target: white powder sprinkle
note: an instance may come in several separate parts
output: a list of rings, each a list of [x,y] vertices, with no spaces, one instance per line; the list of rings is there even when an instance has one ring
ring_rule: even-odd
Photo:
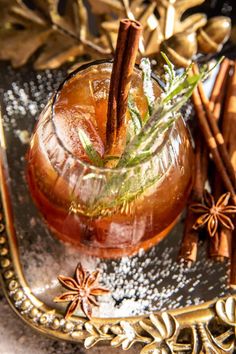
[[[28,131],[26,130],[20,130],[16,131],[16,132],[22,144],[28,144],[30,140],[30,135]]]

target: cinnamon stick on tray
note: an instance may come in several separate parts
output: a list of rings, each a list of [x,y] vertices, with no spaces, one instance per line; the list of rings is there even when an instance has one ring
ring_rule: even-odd
[[[229,72],[231,67],[229,59],[225,58],[221,64],[217,77],[215,81],[214,85],[210,99],[210,107],[213,113],[217,123],[220,123],[224,131],[224,121],[222,125],[220,119],[224,103],[225,98],[225,94],[229,85]],[[214,237],[209,238],[209,256],[217,261],[223,262],[225,259],[229,259],[231,256],[231,249],[232,231],[222,226],[220,226]],[[212,189],[213,195],[216,201],[223,194],[224,190],[221,179],[216,170],[213,174]],[[223,131],[221,132],[223,136],[227,146],[227,141]]]
[[[230,80],[228,87],[226,101],[226,105],[223,117],[223,134],[225,138],[226,144],[232,164],[234,168],[236,174],[236,60],[233,67],[233,73]],[[235,229],[232,233],[232,248],[231,263],[230,280],[230,284],[232,287],[236,287],[236,232]]]
[[[203,198],[203,192],[205,183],[207,179],[209,159],[209,151],[206,145],[197,133],[195,139],[196,146],[195,151],[196,166],[195,181],[193,186],[193,190],[188,203],[187,213],[185,221],[185,225],[179,257],[185,260],[189,266],[196,260],[198,239],[199,235],[192,227],[196,219],[196,214],[195,216],[188,206],[196,202],[201,202]],[[201,97],[198,91],[195,95],[195,109],[196,107],[196,102],[202,105],[200,111],[201,115],[200,120],[202,119],[204,124],[203,128],[207,128],[209,132],[208,139],[212,133],[211,128],[211,124],[209,127],[207,118],[213,119],[214,115],[215,123],[219,120],[220,114],[222,110],[225,93],[225,88],[227,83],[227,79],[230,67],[230,61],[225,58],[221,65],[211,94],[210,102],[206,97],[202,86],[201,89]],[[210,238],[210,247],[209,247],[211,256],[219,258],[220,257],[230,257],[231,243],[229,230],[223,229],[221,233],[217,232],[215,236]],[[218,172],[216,175],[217,191],[214,187],[216,201],[222,193],[222,184]],[[205,105],[208,105],[212,113],[210,117],[206,117],[206,113],[202,103],[205,99]],[[195,74],[199,69],[195,67]],[[205,133],[205,140],[206,138],[206,131]],[[199,111],[199,106],[197,112]]]
[[[217,144],[216,150],[217,149],[220,155],[226,171],[231,181],[233,187],[235,190],[236,185],[236,181],[235,174],[228,152],[227,152],[223,136],[220,131],[218,126],[216,117],[215,116],[211,110],[210,107],[209,101],[205,93],[202,82],[199,82],[198,87],[198,91],[204,108],[206,113],[205,115],[206,119],[207,122],[213,138],[208,140],[208,144],[211,145],[212,150],[215,143]],[[193,71],[196,75],[197,74],[199,73],[197,65],[193,65]]]
[[[106,131],[106,155],[120,155],[122,152],[125,145],[127,123],[126,120],[126,113],[128,100],[128,96],[130,88],[132,75],[135,64],[136,57],[138,52],[139,42],[142,30],[142,26],[139,22],[126,19],[120,21],[120,25],[119,30],[116,49],[111,77],[108,102],[108,107]],[[109,167],[115,161],[109,161],[108,163]]]
[[[209,106],[213,113],[217,124],[221,124],[220,118],[224,104],[225,94],[227,90],[228,84],[228,79],[230,68],[230,59],[225,58],[221,64],[219,71],[217,75],[211,95],[210,100]],[[215,260],[223,262],[226,258],[230,258],[231,250],[231,231],[224,227],[220,226],[216,233],[214,237],[209,238],[209,256]],[[216,170],[213,174],[212,185],[212,193],[216,201],[223,194],[224,190],[221,179]]]
[[[208,154],[206,150],[202,136],[198,134],[195,138],[195,177],[192,192],[188,202],[187,212],[186,215],[183,236],[181,246],[179,254],[179,259],[184,260],[187,266],[190,267],[196,260],[197,256],[197,252],[199,237],[199,231],[192,228],[196,219],[196,214],[190,209],[190,205],[195,202],[202,203],[204,188],[207,176],[207,164]]]
[[[214,115],[209,115],[207,120],[208,111],[205,111],[203,103],[200,95],[198,89],[195,89],[192,96],[196,112],[196,116],[198,120],[199,126],[201,130],[208,147],[212,155],[213,160],[218,171],[221,177],[227,191],[231,193],[231,196],[233,204],[236,205],[236,198],[235,185],[233,181],[229,178],[232,177],[227,168],[229,162],[229,158],[226,151],[223,156],[219,151],[219,143],[218,139],[216,140],[209,124],[209,120],[214,120]],[[224,158],[226,153],[227,159],[227,163]],[[232,170],[232,165],[231,168]]]
[[[225,57],[223,61],[222,62],[213,87],[209,102],[209,106],[210,110],[214,113],[214,115],[218,121],[221,112],[222,110],[222,106],[225,93],[225,89],[226,83],[228,77],[230,66],[230,60],[226,58]]]
[[[188,201],[187,206],[187,210],[185,220],[183,236],[182,240],[179,254],[179,258],[185,261],[189,268],[196,260],[197,256],[197,252],[199,237],[199,231],[192,228],[196,219],[196,215],[190,208],[191,204],[196,203],[201,203],[203,198],[203,193],[205,184],[207,179],[209,159],[209,153],[208,149],[204,143],[203,137],[197,133],[194,139],[195,141],[195,178],[193,186],[192,192]],[[222,98],[223,86],[226,82],[225,77],[229,67],[229,60],[224,60],[221,65],[217,78],[214,85],[210,99],[210,106],[212,110],[214,109],[214,115],[220,115],[220,111],[222,106]],[[217,112],[215,111],[217,106]]]

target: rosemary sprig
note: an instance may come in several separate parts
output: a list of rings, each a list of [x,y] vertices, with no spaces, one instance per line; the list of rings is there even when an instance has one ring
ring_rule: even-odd
[[[103,158],[99,155],[99,154],[95,149],[89,137],[85,132],[83,129],[79,128],[78,130],[78,134],[82,145],[90,161],[94,166],[99,167],[104,167],[107,161],[115,160],[119,160],[120,157],[118,156],[108,155]]]
[[[93,165],[99,167],[103,167],[104,165],[104,161],[97,151],[95,149],[88,135],[87,135],[83,129],[79,128],[78,130],[78,134],[80,139],[80,141],[89,159]]]
[[[199,81],[205,79],[209,72],[205,67],[199,74],[189,76],[189,72],[191,69],[191,64],[182,74],[178,75],[174,72],[173,65],[164,53],[162,54],[167,63],[164,68],[165,70],[165,76],[170,82],[166,82],[165,91],[160,98],[156,100],[153,114],[143,126],[139,133],[135,135],[126,147],[117,165],[118,168],[123,167],[129,167],[134,165],[143,161],[144,153],[147,158],[151,157],[163,140],[165,133],[169,128],[177,119],[179,116],[179,111],[184,104],[188,101]]]
[[[153,83],[151,77],[152,72],[151,70],[151,66],[150,62],[148,58],[142,58],[140,64],[140,69],[142,70],[143,88],[144,94],[147,100],[149,117],[150,116],[151,116],[153,112],[155,100],[155,97],[153,89]]]
[[[143,127],[139,134],[135,135],[135,136],[126,147],[118,163],[117,167],[125,167],[132,166],[134,161],[138,162],[138,157],[143,155],[145,151],[147,154],[147,158],[153,155],[153,149],[156,149],[158,144],[160,144],[163,139],[163,135],[179,116],[177,113],[183,105],[187,102],[198,82],[204,76],[200,74],[192,77],[188,77],[177,87],[171,92],[166,94],[156,105],[158,107]]]
[[[147,58],[142,65],[143,74],[144,92],[146,96],[148,105],[148,113],[152,112],[146,122],[143,121],[136,105],[130,96],[128,107],[131,118],[129,134],[130,132],[130,138],[115,168],[125,168],[134,166],[138,167],[135,173],[129,170],[122,172],[122,179],[120,174],[116,174],[109,179],[97,198],[94,201],[89,210],[85,208],[87,214],[93,217],[106,214],[110,214],[118,209],[123,210],[126,205],[137,198],[147,189],[157,182],[160,177],[158,170],[152,162],[144,174],[138,165],[155,155],[165,138],[165,134],[171,126],[179,118],[179,110],[188,100],[199,81],[204,79],[210,71],[203,69],[199,74],[190,76],[189,73],[191,66],[181,74],[176,74],[173,65],[169,60],[165,54],[163,54],[166,64],[164,67],[165,73],[164,77],[165,81],[165,90],[158,99],[154,102],[152,95],[153,93],[151,83],[150,65]],[[83,146],[89,157],[92,162],[97,159],[97,153],[99,156],[96,165],[102,164],[100,155],[91,148],[91,143],[89,143],[82,133]],[[114,197],[110,198],[111,194]]]
[[[129,121],[129,133],[131,131],[133,132],[129,134],[132,136],[133,136],[139,133],[143,125],[143,123],[141,115],[135,102],[132,96],[130,95],[129,94],[128,103],[128,108],[130,115],[131,119]]]

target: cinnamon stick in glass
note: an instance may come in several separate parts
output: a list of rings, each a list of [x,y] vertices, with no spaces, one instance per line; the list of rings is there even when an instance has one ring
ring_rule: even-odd
[[[130,90],[131,80],[139,45],[139,41],[142,31],[142,27],[139,22],[126,19],[120,21],[120,25],[119,30],[116,49],[111,77],[108,102],[108,108],[106,130],[106,155],[121,155],[125,145],[127,123],[126,120],[126,115],[129,90]],[[108,164],[111,168],[110,164],[115,162],[110,161]]]

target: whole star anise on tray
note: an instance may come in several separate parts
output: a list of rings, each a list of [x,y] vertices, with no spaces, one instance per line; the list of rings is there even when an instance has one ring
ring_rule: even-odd
[[[61,275],[58,276],[58,279],[64,288],[70,290],[54,298],[54,302],[70,302],[65,315],[65,320],[71,317],[79,305],[85,316],[90,319],[92,315],[92,305],[99,306],[98,302],[96,301],[95,296],[104,295],[108,294],[110,291],[107,289],[99,286],[98,282],[98,278],[100,273],[99,270],[94,271],[90,273],[84,269],[79,262],[76,269],[74,278],[68,277]]]
[[[216,203],[213,197],[209,192],[205,190],[204,193],[204,204],[199,203],[193,204],[190,207],[193,212],[197,214],[202,214],[197,219],[193,227],[195,230],[204,226],[207,225],[207,229],[210,237],[213,237],[216,233],[219,224],[220,224],[227,228],[232,230],[234,229],[234,225],[231,219],[236,212],[236,207],[232,205],[228,205],[230,197],[230,193],[226,193],[221,196]]]

